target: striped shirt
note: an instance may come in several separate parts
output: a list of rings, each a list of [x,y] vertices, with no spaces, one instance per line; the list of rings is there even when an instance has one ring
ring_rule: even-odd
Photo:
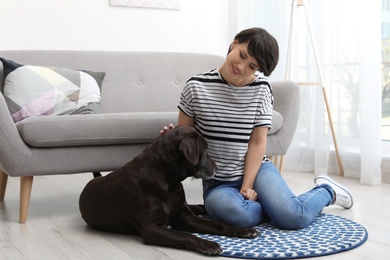
[[[254,127],[272,127],[272,115],[273,101],[272,88],[269,82],[264,78],[259,75],[256,80],[246,86],[238,87],[232,86],[224,81],[217,68],[204,73],[194,76],[187,81],[186,85],[182,91],[180,101],[178,108],[188,116],[193,117],[195,122],[194,127],[207,140],[209,148],[209,154],[217,164],[218,169],[213,179],[225,181],[233,181],[242,177],[244,173],[245,156],[248,148],[249,139]]]

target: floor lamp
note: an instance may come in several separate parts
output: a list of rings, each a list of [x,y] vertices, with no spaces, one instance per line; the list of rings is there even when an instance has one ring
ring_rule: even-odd
[[[287,55],[286,70],[286,74],[285,76],[286,80],[290,80],[291,59],[292,47],[292,42],[295,18],[295,13],[298,7],[302,7],[304,10],[306,18],[306,23],[308,28],[312,46],[314,54],[317,67],[318,74],[320,82],[298,82],[298,85],[320,85],[322,89],[324,101],[326,106],[327,113],[332,135],[333,140],[339,169],[340,176],[344,176],[344,172],[339,152],[332,118],[327,97],[326,89],[323,83],[324,83],[322,70],[320,66],[319,58],[317,52],[316,46],[311,29],[307,10],[303,0],[292,0],[291,12],[288,45]],[[283,155],[281,159],[283,161]]]

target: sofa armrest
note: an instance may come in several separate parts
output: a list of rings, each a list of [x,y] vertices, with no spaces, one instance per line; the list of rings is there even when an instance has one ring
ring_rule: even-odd
[[[299,87],[296,82],[288,81],[277,81],[272,83],[274,99],[274,110],[279,112],[283,117],[283,123],[281,128],[272,135],[268,135],[266,154],[270,156],[275,155],[285,155],[291,143],[295,133],[299,117],[300,99],[300,94]]]
[[[28,155],[30,151],[29,147],[25,144],[20,135],[13,121],[6,103],[4,97],[0,91],[0,147],[0,159],[1,157],[0,166],[0,170],[7,173],[6,169],[12,169],[15,164],[21,165],[28,159]]]

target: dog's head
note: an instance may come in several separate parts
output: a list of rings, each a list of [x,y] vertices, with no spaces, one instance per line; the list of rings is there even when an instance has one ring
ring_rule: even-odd
[[[213,177],[217,168],[216,164],[207,153],[208,147],[206,140],[192,127],[178,126],[167,132],[163,137],[165,145],[172,147],[170,150],[171,156],[175,157],[175,161],[179,163],[179,171],[183,174],[182,178],[184,179],[191,176],[198,178],[202,178],[207,179]]]

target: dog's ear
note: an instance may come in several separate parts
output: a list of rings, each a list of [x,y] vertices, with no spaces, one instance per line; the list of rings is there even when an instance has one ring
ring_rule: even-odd
[[[185,157],[190,163],[190,164],[194,166],[198,164],[199,160],[199,147],[196,138],[186,138],[182,139],[180,144],[179,147],[179,151],[181,151]]]

